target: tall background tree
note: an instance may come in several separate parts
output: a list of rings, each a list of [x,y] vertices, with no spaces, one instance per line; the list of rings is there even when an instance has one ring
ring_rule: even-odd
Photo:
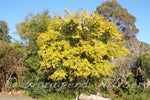
[[[0,21],[0,40],[10,42],[11,38],[11,37],[12,36],[8,35],[9,29],[7,23],[4,21]]]
[[[97,7],[97,11],[99,14],[104,16],[105,18],[114,23],[118,26],[119,26],[119,28],[122,34],[124,34],[124,38],[127,39],[132,38],[130,37],[135,37],[139,30],[137,29],[135,25],[136,19],[134,16],[128,13],[127,9],[121,7],[121,6],[117,1],[113,0],[112,1],[108,1],[101,3],[103,4]]]

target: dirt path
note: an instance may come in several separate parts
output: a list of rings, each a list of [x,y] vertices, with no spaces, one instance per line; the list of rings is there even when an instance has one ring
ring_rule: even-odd
[[[0,100],[32,100],[30,99],[24,99],[12,97],[0,97]]]
[[[13,92],[10,96],[10,93],[4,93],[0,92],[0,100],[35,100],[30,97],[24,97],[23,92],[24,91],[19,91],[14,93]]]

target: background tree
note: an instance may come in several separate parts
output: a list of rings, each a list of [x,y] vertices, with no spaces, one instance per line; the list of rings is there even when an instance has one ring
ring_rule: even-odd
[[[128,40],[128,42],[126,42],[125,47],[129,49],[129,50],[133,56],[139,56],[141,54],[146,53],[150,53],[150,45],[146,43],[140,41],[135,38],[131,38],[133,39]]]
[[[31,13],[27,15],[23,22],[20,23],[16,25],[17,33],[18,34],[22,37],[22,39],[26,41],[26,46],[25,44],[26,51],[25,66],[28,68],[23,78],[23,80],[29,81],[35,84],[38,84],[37,79],[41,82],[43,82],[47,81],[47,76],[46,78],[45,70],[39,70],[40,66],[40,61],[39,63],[40,57],[38,54],[39,47],[38,46],[36,42],[38,36],[42,33],[47,31],[47,28],[51,20],[51,15],[49,15],[49,11],[47,10],[46,10],[41,13],[34,15]],[[48,95],[47,94],[46,92],[49,90],[44,90],[37,86],[33,87],[31,87],[26,89],[29,93],[29,95],[35,98],[36,97]],[[24,84],[26,84],[25,81]]]
[[[6,22],[4,21],[0,21],[0,40],[10,42],[11,38],[10,34],[9,36],[8,33],[9,29]]]
[[[51,19],[51,17],[48,13],[50,12],[47,10],[45,11],[41,12],[43,13],[39,13],[35,15],[34,16],[31,12],[28,16],[26,16],[25,20],[21,23],[17,24],[16,28],[17,30],[17,34],[19,34],[22,38],[23,39],[29,42],[26,44],[27,52],[26,65],[29,69],[32,74],[32,72],[34,73],[39,67],[39,57],[37,53],[37,52],[39,49],[36,42],[38,35],[40,35],[40,33],[47,31],[47,28],[49,23]]]
[[[124,38],[127,39],[129,39],[131,37],[135,37],[139,30],[136,28],[135,24],[136,18],[132,15],[128,13],[127,9],[121,7],[121,6],[117,1],[113,0],[112,1],[108,1],[101,3],[103,4],[97,7],[97,11],[99,14],[104,16],[105,18],[114,23],[118,26],[119,26],[119,28],[122,34],[124,34]]]

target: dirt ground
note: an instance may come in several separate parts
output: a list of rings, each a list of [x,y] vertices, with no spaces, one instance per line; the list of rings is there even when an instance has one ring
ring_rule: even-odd
[[[36,100],[31,98],[32,97],[26,97],[23,95],[23,91],[17,91],[19,92],[15,92],[11,94],[12,93],[8,93],[0,92],[0,98],[5,97],[12,98],[22,99],[31,100]],[[2,99],[0,99],[0,100],[1,100]]]

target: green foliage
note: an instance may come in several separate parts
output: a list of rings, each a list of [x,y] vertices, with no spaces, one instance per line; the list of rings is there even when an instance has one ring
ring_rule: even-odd
[[[46,97],[47,95],[51,93],[51,89],[49,89],[49,87],[46,87],[44,89],[39,82],[37,83],[37,82],[32,83],[32,85],[26,88],[26,91],[28,91],[29,92],[29,96],[33,97],[33,98],[41,98],[41,97]],[[47,89],[48,88],[48,89]]]
[[[8,86],[11,87],[16,91],[23,89],[24,89],[24,87],[21,83],[20,85],[17,81],[15,82],[9,82]]]
[[[144,54],[140,54],[137,58],[135,63],[137,67],[140,67],[142,71],[141,74],[143,75],[143,79],[145,76],[145,79],[149,78],[150,80],[150,53],[146,53]]]
[[[47,28],[51,20],[51,16],[49,15],[49,11],[47,10],[40,13],[39,13],[35,15],[31,14],[31,13],[27,16],[26,17],[24,21],[16,25],[17,32],[22,38],[23,39],[28,41],[29,42],[25,47],[24,45],[26,54],[25,61],[25,65],[27,68],[27,70],[24,76],[22,79],[24,82],[24,86],[29,82],[35,85],[32,87],[25,88],[29,95],[35,98],[38,98],[43,97],[47,95],[49,91],[47,89],[43,88],[40,86],[38,86],[38,82],[35,80],[38,79],[40,83],[41,82],[45,82],[47,81],[47,77],[45,73],[46,73],[45,70],[39,70],[40,66],[40,65],[39,61],[40,57],[37,52],[38,52],[39,49],[36,42],[38,36],[43,32],[47,31]]]
[[[17,33],[24,39],[30,40],[29,41],[29,43],[26,47],[25,45],[26,49],[26,59],[25,64],[27,68],[28,66],[28,71],[31,73],[35,73],[39,67],[39,57],[37,53],[37,52],[39,49],[36,43],[37,37],[41,32],[43,32],[47,31],[47,28],[51,19],[51,17],[48,13],[50,12],[47,10],[45,11],[41,12],[43,13],[39,13],[36,15],[34,15],[31,13],[27,16],[26,17],[24,21],[24,22],[17,24],[16,29],[17,29]]]
[[[24,22],[17,24],[16,28],[17,30],[17,34],[18,34],[24,39],[29,39],[30,43],[32,40],[32,38],[35,38],[33,37],[40,34],[38,33],[45,32],[47,30],[47,26],[48,26],[51,19],[51,16],[49,15],[49,11],[47,10],[46,10],[41,13],[37,13],[39,14],[34,15],[31,13],[28,14],[24,20]]]
[[[42,99],[40,100],[74,100],[75,98],[75,96],[71,95],[66,95],[59,93],[53,93],[49,95]]]
[[[24,39],[28,41],[29,41],[29,45],[26,46],[26,50],[27,54],[26,59],[26,63],[25,63],[27,67],[28,67],[32,74],[32,70],[34,73],[39,67],[39,57],[37,53],[38,49],[39,49],[36,43],[37,37],[41,32],[43,32],[47,31],[47,28],[51,19],[51,17],[48,13],[50,12],[47,10],[45,11],[41,12],[43,13],[39,13],[36,15],[34,15],[31,13],[27,16],[26,17],[24,21],[24,22],[17,24],[16,29],[17,29],[17,33]],[[31,66],[31,70],[30,68]]]
[[[51,94],[51,87],[44,87],[43,89],[42,83],[43,85],[45,81],[46,83],[47,79],[45,78],[49,77],[44,73],[47,73],[43,70],[39,70],[39,58],[37,57],[31,57],[26,60],[26,65],[28,68],[28,69],[23,77],[22,76],[23,85],[26,91],[28,91],[29,96],[33,97],[34,98],[39,98],[47,96],[50,92]]]
[[[97,7],[97,11],[99,14],[104,16],[105,18],[105,19],[109,20],[114,23],[118,26],[120,26],[119,28],[122,34],[123,33],[125,35],[125,39],[129,39],[131,37],[135,37],[135,36],[138,32],[139,31],[136,27],[135,24],[136,18],[132,15],[128,13],[127,9],[121,7],[121,5],[115,0],[111,0],[113,1],[109,1],[103,2],[103,4]]]
[[[10,34],[9,36],[8,33],[9,29],[7,23],[4,21],[0,21],[0,40],[8,42],[10,42],[11,38]]]
[[[117,97],[119,98],[115,97],[112,97],[111,100],[150,100],[150,98],[149,94],[143,93],[131,95],[124,93],[122,97]]]
[[[22,60],[24,62],[27,56],[27,50],[26,46],[24,46],[22,42],[17,42],[17,41],[13,43],[9,43],[9,45],[13,46],[11,47],[18,49],[16,50],[22,53],[22,57],[19,59]]]
[[[114,80],[111,79],[111,82],[107,85],[104,86],[106,87],[100,87],[100,89],[102,96],[106,97],[110,97],[108,96],[115,98],[122,97],[126,94],[130,95],[129,96],[137,94],[142,93],[146,90],[147,87],[143,87],[148,85],[140,84],[140,85],[136,83],[136,81],[135,77],[133,73],[130,74],[124,77],[120,76],[120,78],[117,78]]]

